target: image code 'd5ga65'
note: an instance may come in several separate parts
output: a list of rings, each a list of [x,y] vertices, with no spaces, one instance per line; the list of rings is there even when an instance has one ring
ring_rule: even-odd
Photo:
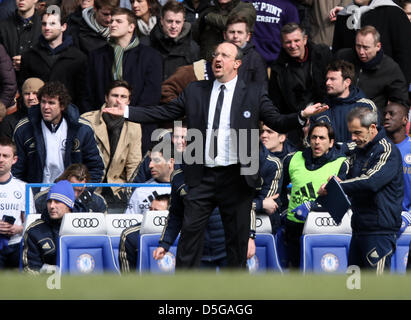
[[[205,315],[251,315],[253,314],[253,310],[252,305],[217,305],[211,304],[213,305],[202,305],[202,314]]]

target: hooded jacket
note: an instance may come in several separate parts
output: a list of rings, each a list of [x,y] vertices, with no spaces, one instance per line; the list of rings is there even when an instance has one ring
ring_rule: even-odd
[[[41,183],[43,180],[43,171],[46,159],[46,149],[41,126],[42,117],[40,105],[29,108],[27,117],[22,119],[17,125],[14,134],[14,140],[17,146],[18,161],[12,166],[12,172],[14,176],[28,183]],[[67,122],[68,129],[67,134],[65,158],[63,159],[65,168],[74,163],[82,163],[86,165],[90,173],[91,177],[90,182],[101,182],[104,171],[104,164],[102,158],[98,149],[94,134],[89,122],[79,116],[78,109],[72,105],[68,105],[65,111],[63,111],[63,116]]]
[[[351,134],[348,130],[347,123],[347,116],[350,111],[356,107],[367,107],[371,110],[378,111],[373,101],[366,98],[362,90],[352,85],[350,88],[349,96],[345,98],[335,97],[328,96],[325,100],[325,102],[330,108],[324,112],[311,118],[311,124],[320,121],[324,121],[328,123],[333,127],[335,134],[335,142],[348,142],[352,141]]]

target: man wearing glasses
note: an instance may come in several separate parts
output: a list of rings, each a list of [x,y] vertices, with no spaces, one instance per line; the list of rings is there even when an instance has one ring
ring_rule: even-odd
[[[263,121],[268,126],[279,132],[285,132],[293,128],[302,128],[308,117],[326,110],[328,106],[314,105],[306,108],[298,114],[282,115],[270,100],[264,87],[255,83],[245,84],[238,74],[238,70],[241,65],[242,52],[235,44],[224,42],[216,47],[213,55],[212,68],[216,81],[207,80],[190,83],[178,98],[165,105],[146,108],[137,107],[113,108],[106,108],[104,112],[123,116],[130,121],[145,123],[176,120],[186,116],[187,122],[187,148],[183,158],[187,164],[185,171],[185,183],[189,186],[185,201],[184,216],[180,240],[178,244],[176,264],[177,268],[198,268],[201,260],[205,227],[214,208],[219,206],[225,233],[228,268],[245,268],[250,224],[250,213],[255,190],[260,184],[258,173],[258,157],[259,121]]]

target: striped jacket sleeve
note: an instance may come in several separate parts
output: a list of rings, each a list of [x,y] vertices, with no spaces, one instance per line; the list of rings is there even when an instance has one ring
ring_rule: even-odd
[[[395,159],[393,155],[393,145],[388,142],[386,138],[379,140],[379,146],[370,159],[367,171],[362,175],[345,180],[340,183],[344,191],[347,195],[351,195],[363,191],[377,192],[379,190],[390,181],[392,180],[393,173],[390,168],[395,167],[394,163]]]
[[[260,173],[262,180],[262,186],[253,202],[255,206],[256,213],[263,212],[263,200],[276,194],[281,192],[282,179],[282,175],[283,167],[280,159],[274,156],[268,155],[265,160],[263,167]]]
[[[119,263],[120,269],[122,273],[126,273],[137,270],[138,259],[139,241],[140,234],[141,224],[138,224],[125,229],[124,229],[122,233],[120,238],[119,249]]]
[[[41,255],[41,250],[37,244],[37,240],[33,236],[31,229],[35,227],[40,224],[44,223],[44,221],[39,219],[34,222],[29,226],[24,234],[23,242],[22,261],[23,267],[23,271],[33,274],[38,274],[43,264],[42,253]]]

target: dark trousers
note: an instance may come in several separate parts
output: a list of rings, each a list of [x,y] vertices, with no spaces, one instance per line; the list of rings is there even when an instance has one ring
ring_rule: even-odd
[[[382,274],[384,270],[390,272],[391,260],[392,255],[395,251],[396,247],[396,234],[386,235],[377,235],[373,234],[369,235],[360,235],[353,233],[350,245],[348,260],[348,265],[355,265],[365,269],[375,269],[378,274]]]
[[[286,219],[285,222],[285,226],[284,239],[287,252],[288,262],[287,260],[287,265],[289,268],[298,269],[300,268],[301,244],[301,238],[304,227],[304,223],[299,223]]]
[[[19,268],[20,248],[20,243],[15,244],[9,245],[1,250],[0,251],[0,269],[12,268]]]
[[[200,267],[201,269],[212,270],[216,270],[217,266],[219,268],[223,268],[227,267],[227,261],[226,257],[221,258],[216,260],[207,261],[209,260],[202,260],[201,263]]]
[[[252,188],[248,186],[244,177],[240,175],[240,165],[232,165],[226,167],[204,168],[204,174],[201,183],[194,187],[190,187],[184,201],[185,206],[183,223],[177,249],[176,268],[199,268],[203,250],[204,233],[210,216],[215,207],[219,207],[225,234],[227,261],[227,267],[245,268],[250,226],[250,217],[251,205],[254,193]]]

